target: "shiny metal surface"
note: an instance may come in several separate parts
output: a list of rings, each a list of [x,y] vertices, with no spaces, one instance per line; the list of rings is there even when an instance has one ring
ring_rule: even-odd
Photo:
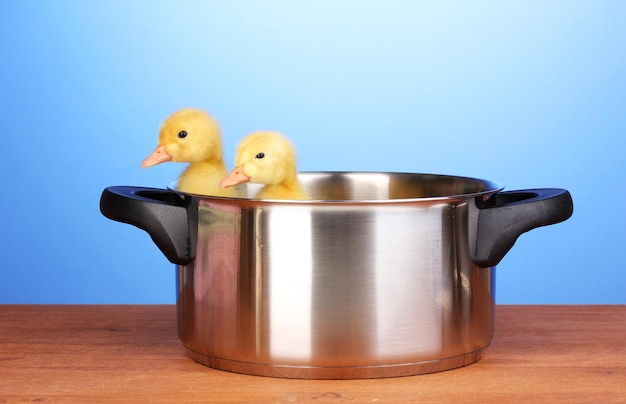
[[[271,202],[248,199],[198,198],[198,232],[196,258],[191,264],[178,267],[178,322],[180,338],[192,357],[203,364],[225,370],[259,375],[298,378],[366,378],[410,375],[444,370],[466,365],[479,359],[493,336],[494,300],[494,268],[478,268],[470,258],[473,223],[477,214],[474,199],[481,195],[488,196],[501,188],[498,184],[467,178],[408,174],[354,173],[312,174],[302,174],[302,180],[310,193],[323,200],[303,202]]]

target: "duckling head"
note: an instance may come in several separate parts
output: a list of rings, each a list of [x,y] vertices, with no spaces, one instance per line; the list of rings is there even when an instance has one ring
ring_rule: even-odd
[[[160,129],[157,148],[141,163],[143,168],[150,167],[165,162],[187,162],[192,163],[210,161],[222,161],[223,149],[220,130],[218,124],[209,114],[202,110],[194,108],[185,108],[173,113],[165,120]]]
[[[281,133],[273,131],[256,131],[245,137],[237,147],[235,162],[236,167],[229,175],[220,181],[220,187],[227,187],[248,182],[269,185],[276,185],[296,181],[297,174],[295,149],[290,141]]]

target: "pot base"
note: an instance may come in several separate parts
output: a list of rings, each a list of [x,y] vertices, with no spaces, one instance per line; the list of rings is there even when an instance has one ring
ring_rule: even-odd
[[[466,366],[481,359],[489,345],[480,349],[460,356],[442,359],[412,363],[372,366],[338,367],[326,367],[273,365],[235,361],[205,355],[191,350],[187,350],[190,357],[197,362],[206,366],[220,370],[236,373],[270,377],[298,379],[366,379],[400,377],[440,372]]]

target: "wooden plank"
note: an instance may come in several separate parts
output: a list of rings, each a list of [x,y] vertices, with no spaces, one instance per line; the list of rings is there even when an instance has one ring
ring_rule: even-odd
[[[369,380],[292,380],[243,375],[214,370],[193,362],[186,354],[176,335],[175,307],[151,305],[115,306],[57,306],[3,305],[0,309],[0,402],[31,401],[75,402],[124,402],[135,401],[158,402],[190,402],[295,403],[456,401],[461,402],[507,401],[626,402],[626,306],[497,306],[495,341],[482,360],[466,367],[439,373],[409,377]]]

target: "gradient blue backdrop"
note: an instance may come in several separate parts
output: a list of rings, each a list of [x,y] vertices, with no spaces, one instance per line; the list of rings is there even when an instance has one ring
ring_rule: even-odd
[[[5,0],[0,3],[0,86],[2,198],[0,204],[3,236],[0,281],[0,303],[174,303],[175,295],[174,267],[160,253],[144,231],[103,218],[98,207],[101,190],[109,185],[138,185],[162,187],[174,180],[183,167],[172,162],[142,171],[139,163],[155,147],[158,129],[165,116],[183,106],[198,106],[211,112],[222,123],[228,164],[232,164],[236,143],[249,131],[261,128],[282,130],[297,143],[301,170],[411,171],[471,176],[501,181],[509,190],[537,187],[562,187],[571,191],[575,204],[575,215],[565,223],[534,230],[522,236],[497,269],[497,303],[626,303],[624,185],[626,141],[626,1],[308,1],[31,1]]]

